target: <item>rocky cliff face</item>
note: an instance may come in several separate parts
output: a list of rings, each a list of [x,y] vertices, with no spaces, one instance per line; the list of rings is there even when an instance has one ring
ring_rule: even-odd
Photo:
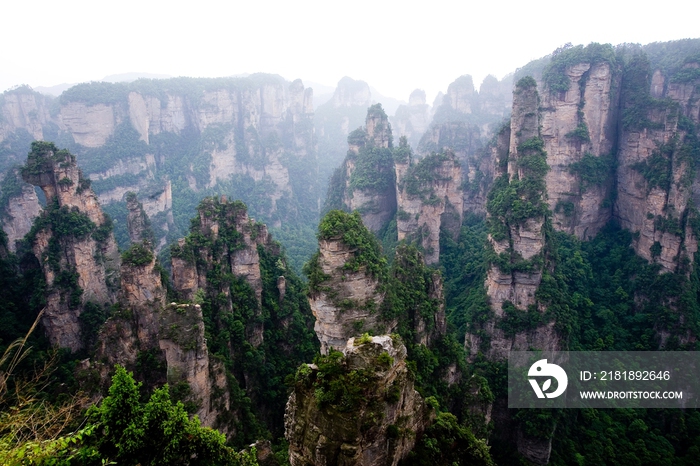
[[[519,319],[538,321],[547,306],[537,295],[544,269],[555,269],[554,259],[546,257],[547,225],[585,240],[592,239],[611,218],[634,233],[632,245],[639,256],[659,264],[660,273],[675,273],[679,283],[684,283],[697,250],[694,198],[700,198],[693,154],[698,154],[700,65],[691,58],[674,67],[653,68],[643,51],[632,51],[621,60],[624,51],[615,55],[610,47],[594,45],[560,51],[542,75],[539,95],[535,80],[527,76],[516,84],[510,128],[500,132],[489,148],[496,163],[495,180],[487,200],[489,239],[493,252],[485,285],[493,317],[475,332],[467,332],[465,345],[473,357],[480,351],[492,360],[504,360],[510,350],[526,349],[559,350],[567,345],[555,330],[555,322],[521,325],[512,325]],[[530,437],[519,426],[509,435],[522,455],[536,464],[548,464],[552,442]],[[659,341],[663,342],[670,332],[656,330]],[[505,426],[513,422],[505,417],[499,422]],[[667,306],[678,306],[673,296]],[[486,342],[478,335],[487,333]],[[642,290],[638,299],[646,299]]]
[[[479,89],[480,105],[480,109],[484,114],[504,117],[509,114],[512,106],[512,94],[513,80],[512,75],[506,76],[500,82],[494,75],[489,75],[484,78]]]
[[[207,281],[212,268],[222,269],[243,281],[249,286],[257,300],[257,315],[260,316],[261,304],[262,284],[258,246],[278,252],[278,246],[273,243],[265,225],[257,223],[248,217],[245,205],[239,202],[229,202],[225,199],[208,198],[201,203],[198,209],[199,215],[197,229],[202,238],[196,243],[181,240],[172,250],[173,285],[177,292],[186,300],[194,300],[198,291],[205,295],[222,293],[226,300],[220,303],[225,309],[233,310],[234,304],[228,285],[218,289]],[[258,319],[251,319],[247,332],[248,341],[254,346],[259,346],[263,340],[263,331],[262,322]],[[217,243],[221,247],[206,247]]]
[[[130,193],[126,196],[128,213],[127,218],[127,227],[130,239],[132,244],[144,241],[149,241],[152,247],[155,239],[151,228],[150,221],[143,206],[139,201],[137,195],[134,193]]]
[[[691,154],[698,151],[698,129],[700,121],[698,102],[700,77],[693,71],[700,68],[700,64],[690,61],[674,76],[666,76],[659,70],[653,71],[641,58],[631,64],[623,95],[623,112],[637,103],[639,93],[647,94],[650,104],[640,110],[641,118],[634,119],[627,113],[619,137],[619,144],[617,179],[618,189],[614,212],[623,227],[639,234],[633,242],[635,252],[647,260],[659,263],[665,272],[688,272],[683,263],[692,263],[697,249],[697,235],[685,219],[696,216],[691,199],[697,199],[699,190]],[[645,87],[651,74],[650,89]]]
[[[420,139],[427,129],[430,123],[432,117],[431,112],[431,108],[426,102],[426,96],[424,90],[416,89],[410,95],[408,105],[400,105],[391,119],[391,124],[394,132],[397,137],[405,136],[412,147],[417,147]]]
[[[200,305],[183,304],[177,305],[173,303],[163,308],[158,316],[159,336],[158,345],[164,355],[167,366],[167,379],[169,384],[174,385],[184,381],[188,385],[191,399],[198,404],[197,414],[204,426],[214,426],[219,413],[212,405],[212,396],[215,389],[228,387],[217,387],[213,378],[206,340],[202,311]],[[223,398],[228,398],[228,393],[224,392]]]
[[[100,330],[95,356],[102,380],[106,382],[115,364],[119,364],[133,371],[146,355],[165,366],[166,361],[158,343],[162,333],[159,317],[166,306],[166,292],[159,267],[150,242],[139,240],[124,254],[120,271],[120,290],[118,298],[118,309],[104,324]],[[144,230],[132,223],[130,232],[133,237],[141,237]],[[147,375],[149,380],[165,381],[161,374],[153,373]],[[139,201],[134,198],[133,202],[141,212]],[[150,372],[158,372],[150,368]]]
[[[503,130],[491,150],[501,170],[490,197],[491,243],[498,258],[491,265],[486,284],[492,308],[498,317],[505,304],[523,310],[535,304],[535,294],[541,278],[544,217],[550,214],[553,228],[589,240],[614,216],[624,228],[637,233],[632,245],[641,257],[660,264],[663,272],[687,272],[697,248],[697,239],[687,220],[697,214],[689,204],[693,196],[695,174],[689,154],[697,151],[698,115],[696,71],[700,66],[691,60],[669,77],[667,71],[653,69],[643,53],[634,52],[623,70],[609,49],[591,47],[562,53],[544,74],[542,97],[539,102],[534,80],[521,80],[516,87],[509,136]],[[556,346],[556,336],[548,331],[534,337],[540,344]],[[492,338],[492,351],[502,355],[508,348],[496,348],[502,338]],[[525,209],[514,209],[513,200],[526,201]],[[537,152],[546,158],[546,165],[532,157]],[[541,201],[546,201],[549,212],[542,209]],[[531,177],[538,169],[542,179]],[[473,352],[479,341],[473,340],[471,347]],[[581,60],[570,59],[577,52]]]
[[[534,204],[542,203],[543,192],[527,192],[514,185],[526,177],[527,165],[519,161],[528,157],[532,157],[526,144],[539,138],[539,121],[538,117],[539,97],[534,81],[524,82],[514,92],[508,155],[505,171],[501,176],[504,184],[513,184],[516,190],[515,195],[520,198],[531,197],[525,201]],[[506,210],[502,219],[505,232],[495,237],[492,233],[489,240],[497,255],[506,254],[509,262],[520,260],[529,261],[541,255],[544,244],[543,226],[545,221],[543,215],[513,217]],[[519,309],[525,309],[534,303],[534,295],[541,278],[541,270],[524,271],[514,270],[505,271],[494,263],[489,270],[486,285],[491,306],[497,314],[505,301],[510,301]],[[508,211],[513,206],[502,206]],[[500,212],[490,212],[492,216]]]
[[[156,384],[166,382],[174,387],[186,383],[187,391],[186,401],[196,406],[196,413],[204,426],[217,426],[217,417],[223,412],[228,401],[228,385],[220,373],[224,370],[214,361],[210,361],[205,337],[202,311],[199,305],[166,303],[166,294],[155,258],[150,250],[144,249],[151,252],[150,261],[123,262],[121,272],[120,310],[107,320],[101,330],[95,358],[103,380],[107,380],[110,372],[116,363],[137,372],[148,381]],[[154,365],[161,365],[165,372],[161,373]],[[213,400],[214,390],[222,394]],[[223,431],[230,435],[235,433],[224,427]],[[140,247],[148,248],[141,243]]]
[[[473,156],[467,158],[466,163],[463,163],[463,209],[465,214],[470,213],[485,216],[488,194],[497,175],[497,160],[506,160],[509,146],[510,130],[510,122],[508,121],[499,128],[484,147],[475,151]]]
[[[336,108],[343,107],[361,107],[368,108],[371,104],[371,92],[369,86],[366,82],[357,80],[347,77],[342,77],[338,84],[331,100],[332,106]]]
[[[321,354],[327,354],[331,349],[342,350],[350,338],[366,332],[387,333],[393,329],[395,322],[386,322],[378,311],[382,305],[385,295],[378,277],[372,275],[363,267],[358,270],[347,269],[345,265],[350,265],[354,258],[357,250],[343,242],[340,237],[319,240],[319,253],[316,264],[327,278],[318,290],[310,294],[309,302],[316,321],[314,329],[321,343]]]
[[[441,227],[444,227],[455,236],[459,234],[462,221],[463,204],[462,185],[462,175],[460,163],[451,151],[444,154],[435,154],[428,156],[412,166],[405,168],[397,163],[397,203],[398,207],[397,220],[398,241],[407,240],[418,243],[425,250],[425,260],[428,265],[438,263],[440,249],[439,244]]]
[[[561,342],[553,321],[531,326],[515,326],[508,324],[514,319],[524,319],[527,314],[539,315],[546,310],[534,298],[542,278],[545,239],[544,230],[545,217],[547,213],[545,176],[547,172],[547,156],[541,136],[538,114],[539,98],[535,81],[529,77],[518,82],[513,98],[513,110],[509,129],[499,134],[493,153],[499,155],[497,175],[488,203],[489,242],[493,250],[485,284],[489,305],[493,314],[486,322],[468,332],[465,339],[465,347],[471,359],[481,352],[491,360],[504,360],[512,350],[526,350],[533,348],[548,350],[560,350]],[[519,451],[537,450],[537,455],[549,456],[550,443],[545,445],[522,442],[518,446]],[[482,334],[489,335],[485,342]]]
[[[611,51],[588,46],[578,61],[566,58],[574,53],[564,51],[542,78],[542,101],[538,112],[549,171],[546,176],[547,203],[552,213],[553,228],[589,240],[613,217],[625,228],[638,234],[632,244],[637,254],[652,262],[658,262],[666,273],[680,271],[683,263],[692,262],[698,244],[694,234],[683,219],[694,215],[688,203],[695,191],[693,164],[688,156],[696,145],[698,112],[695,70],[700,66],[692,60],[673,72],[666,69],[654,69],[643,52],[631,53],[623,70],[620,60],[614,58]]]
[[[180,206],[194,204],[195,192],[210,188],[244,198],[256,212],[278,226],[283,222],[295,222],[300,214],[311,215],[318,210],[312,94],[299,80],[289,83],[276,76],[254,75],[247,78],[216,80],[181,79],[152,81],[149,85],[96,83],[78,85],[65,92],[59,100],[58,112],[51,116],[44,97],[26,88],[4,94],[0,107],[3,117],[0,127],[0,143],[7,145],[26,132],[30,139],[50,138],[70,147],[103,204],[121,203],[126,192],[133,191],[139,194],[160,238],[173,229],[186,230],[187,226],[178,224],[178,216],[189,212],[172,215],[173,193]],[[109,209],[119,221],[125,221],[126,209],[121,206]],[[265,192],[265,196],[253,196],[254,186]],[[286,207],[278,211],[277,204],[281,199]],[[12,152],[27,153],[24,146]]]
[[[348,138],[349,152],[342,167],[331,180],[326,208],[359,212],[365,225],[376,233],[383,229],[396,214],[398,241],[405,240],[419,244],[425,250],[425,260],[429,265],[439,261],[439,238],[441,228],[445,228],[455,236],[459,234],[464,208],[463,181],[460,163],[453,151],[430,155],[417,162],[405,136],[401,136],[398,148],[393,146],[391,129],[381,106],[377,105],[370,108],[367,114],[366,127],[354,131]]]
[[[364,224],[372,231],[379,231],[393,216],[396,210],[395,185],[395,177],[392,156],[392,133],[388,118],[381,105],[377,104],[368,109],[365,128],[356,130],[348,137],[349,151],[344,164],[345,172],[345,187],[343,195],[343,202],[348,209],[352,211],[357,210],[361,213]]]
[[[141,256],[137,262],[123,261],[121,269],[121,288],[119,296],[119,303],[122,310],[107,320],[102,329],[97,352],[97,360],[107,360],[106,372],[117,363],[133,370],[140,352],[149,351],[158,348],[159,330],[158,315],[166,304],[166,293],[159,269],[156,266],[156,259],[148,247],[140,244],[136,250]]]
[[[308,357],[315,347],[300,349],[291,345],[288,334],[305,337],[307,341],[295,340],[297,344],[310,346],[310,322],[299,323],[301,311],[297,302],[300,286],[297,279],[276,275],[272,289],[264,287],[263,274],[287,269],[279,245],[272,240],[265,226],[250,219],[244,204],[220,198],[206,198],[200,205],[189,235],[171,248],[174,291],[187,303],[167,303],[161,267],[157,264],[150,241],[146,214],[134,195],[128,197],[130,237],[136,241],[122,256],[121,287],[118,307],[102,328],[94,364],[105,381],[114,364],[123,364],[150,386],[167,382],[204,425],[218,428],[230,438],[257,435],[261,424],[274,416],[279,430],[281,421],[281,399],[275,405],[269,394],[255,387],[268,387],[272,382],[262,377],[283,377],[289,372],[289,354],[296,351],[299,357]],[[263,358],[266,351],[275,351],[275,359],[257,367],[249,367],[250,358]],[[285,365],[283,375],[270,375],[281,369],[274,364]],[[248,406],[255,403],[257,414],[254,418]],[[265,329],[271,339],[262,341]],[[269,298],[275,288],[279,295]],[[267,259],[267,270],[262,266]],[[205,329],[210,340],[205,339]]]
[[[3,182],[3,190],[2,197],[6,200],[6,204],[0,207],[0,220],[3,229],[7,236],[7,244],[10,251],[15,252],[17,242],[22,240],[26,234],[30,231],[35,220],[39,215],[41,211],[41,206],[37,195],[33,186],[23,182],[18,172],[13,170],[8,172]]]
[[[22,177],[29,183],[40,186],[47,198],[47,207],[37,220],[28,237],[32,250],[42,266],[47,285],[46,308],[42,323],[52,344],[75,351],[83,347],[80,317],[87,304],[106,305],[115,302],[118,285],[118,271],[119,258],[110,223],[104,215],[94,194],[76,164],[75,157],[66,151],[59,151],[52,143],[34,143],[26,165],[22,170]]]
[[[412,449],[418,436],[429,424],[433,414],[416,391],[406,365],[406,350],[401,342],[386,335],[362,339],[351,338],[343,349],[343,357],[334,359],[320,366],[304,365],[297,372],[295,388],[288,402],[285,417],[285,436],[289,443],[290,462],[293,466],[308,465],[397,465]],[[341,401],[332,388],[333,380],[346,378],[353,399]],[[332,376],[323,374],[331,364],[340,368]],[[364,381],[356,387],[358,376]]]
[[[417,153],[423,156],[448,151],[453,152],[462,165],[463,177],[465,183],[463,207],[464,213],[485,214],[486,197],[494,177],[494,144],[487,145],[486,141],[499,131],[498,127],[510,113],[512,82],[511,77],[500,81],[492,76],[486,77],[478,93],[474,88],[473,81],[469,75],[465,75],[451,83],[446,94],[441,99],[438,95],[435,105],[435,113],[431,123],[417,145]]]
[[[613,153],[616,143],[616,125],[618,114],[621,75],[615,67],[607,62],[592,63],[584,62],[565,68],[565,79],[568,83],[568,90],[561,92],[544,89],[540,117],[542,126],[541,133],[547,154],[547,162],[550,168],[546,178],[548,203],[553,213],[552,219],[553,225],[557,230],[573,234],[580,239],[591,239],[609,221],[612,212],[610,199],[613,179],[608,175],[612,167]],[[596,179],[590,181],[588,173],[582,173],[584,165],[601,165],[607,169]]]
[[[51,98],[38,93],[25,86],[3,93],[0,100],[0,143],[6,140],[19,130],[23,130],[29,133],[34,140],[41,140],[44,136],[44,128],[52,122],[50,111]],[[23,147],[24,154],[20,153],[10,154],[16,157],[14,162],[22,162],[21,157],[26,155],[27,147]]]

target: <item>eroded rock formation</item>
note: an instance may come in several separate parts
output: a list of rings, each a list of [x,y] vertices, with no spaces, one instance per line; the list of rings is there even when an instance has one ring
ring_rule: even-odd
[[[252,290],[257,300],[257,317],[261,312],[261,304],[262,284],[258,246],[277,252],[279,247],[271,239],[266,226],[249,218],[246,206],[239,201],[230,202],[225,199],[207,198],[198,207],[198,220],[197,231],[202,240],[196,243],[182,239],[172,251],[173,286],[182,298],[190,301],[195,299],[198,292],[204,295],[222,293],[226,300],[219,304],[230,310],[234,309],[229,287],[224,283],[220,284],[221,289],[213,289],[208,280],[208,275],[214,267],[221,268],[238,279],[243,280]],[[259,346],[263,340],[263,329],[261,319],[251,319],[247,332],[248,341],[255,346]],[[208,247],[217,243],[220,247]]]
[[[265,186],[266,199],[255,210],[271,220],[275,212],[273,226],[279,226],[282,221],[295,221],[299,210],[318,210],[316,149],[313,139],[313,92],[298,80],[291,83],[273,75],[254,75],[247,78],[233,78],[218,81],[201,79],[154,80],[145,89],[137,83],[129,84],[92,83],[75,86],[62,95],[53,112],[49,112],[50,99],[27,88],[20,88],[5,94],[0,107],[0,141],[11,153],[7,160],[0,161],[0,171],[25,154],[32,139],[51,139],[68,138],[76,143],[71,149],[77,157],[87,178],[93,180],[93,188],[103,205],[122,201],[128,191],[139,193],[149,218],[157,216],[159,231],[173,230],[174,222],[172,214],[173,182],[177,184],[174,196],[182,200],[185,187],[196,191],[230,182],[232,177],[249,185]],[[284,209],[278,211],[277,203],[282,197],[286,200]]]
[[[426,102],[426,98],[425,91],[416,88],[410,95],[408,105],[400,105],[391,121],[392,127],[397,137],[405,136],[412,147],[416,147],[419,143],[420,139],[429,126],[431,117],[431,108]]]
[[[321,354],[327,354],[331,349],[342,350],[350,338],[369,331],[376,333],[389,333],[396,322],[388,322],[383,319],[379,311],[385,297],[385,293],[378,277],[371,274],[364,266],[355,270],[345,267],[351,264],[358,250],[346,244],[341,237],[319,239],[319,253],[316,259],[318,267],[327,278],[309,297],[309,302],[316,321],[314,329],[321,343]]]
[[[16,252],[16,243],[22,240],[26,234],[30,231],[35,220],[39,216],[42,209],[37,195],[33,186],[25,183],[20,178],[19,173],[13,170],[7,173],[2,185],[9,189],[11,183],[15,189],[15,192],[2,193],[4,198],[7,194],[7,200],[6,205],[0,207],[0,220],[3,229],[7,236],[7,242],[10,252]],[[14,180],[6,179],[13,176]]]
[[[414,388],[406,363],[406,349],[400,341],[387,335],[359,339],[351,338],[343,349],[343,357],[332,362],[342,367],[337,374],[321,377],[323,369],[311,364],[302,367],[297,373],[294,391],[288,402],[285,417],[285,436],[289,443],[290,462],[293,466],[310,465],[333,465],[394,466],[407,456],[415,444],[416,438],[429,424],[434,414]],[[350,400],[344,400],[342,405],[330,385],[337,377],[347,378],[349,384],[356,384],[358,375],[365,381],[361,385],[349,387],[353,394]]]
[[[199,405],[197,413],[204,426],[213,426],[219,413],[212,406],[212,395],[216,387],[211,377],[215,374],[210,373],[211,362],[206,342],[204,324],[201,307],[197,305],[172,303],[161,310],[158,314],[159,339],[158,344],[164,355],[167,366],[167,379],[169,384],[174,385],[180,382],[184,382],[188,385],[192,399]],[[224,390],[224,398],[229,396]]]
[[[434,153],[442,153],[448,151],[454,153],[462,166],[464,184],[463,189],[464,200],[462,204],[464,213],[486,214],[486,197],[495,176],[493,145],[485,146],[485,142],[494,134],[499,133],[499,127],[509,115],[511,104],[512,76],[499,81],[492,76],[486,76],[478,93],[475,89],[471,76],[465,75],[451,83],[446,94],[435,101],[435,114],[429,127],[417,145],[417,153],[424,157]]]
[[[593,63],[584,62],[566,68],[565,75],[569,83],[568,90],[563,92],[544,90],[540,116],[542,128],[541,132],[550,169],[546,177],[548,205],[553,213],[552,220],[554,228],[574,235],[581,239],[591,239],[609,221],[612,212],[610,199],[612,187],[611,172],[617,133],[616,128],[621,75],[616,67],[607,62]],[[597,179],[591,180],[586,165],[599,165],[604,167]]]
[[[379,231],[392,217],[396,211],[395,184],[395,179],[392,155],[392,133],[388,118],[381,105],[377,104],[368,109],[365,127],[353,131],[348,138],[349,150],[344,163],[345,183],[343,198],[343,202],[350,211],[358,210],[361,214],[364,224],[372,231]]]
[[[33,139],[40,140],[44,138],[44,129],[52,120],[50,112],[51,99],[33,90],[27,86],[22,86],[16,89],[3,93],[3,101],[0,107],[0,142],[7,141],[18,131],[26,131]],[[15,156],[14,162],[22,162],[21,157],[26,155],[27,147],[22,147],[20,153],[10,154]],[[3,164],[9,161],[4,159]]]
[[[700,67],[698,62],[689,62],[677,73],[682,76],[689,75],[690,79],[673,79],[657,70],[653,72],[642,56],[633,61],[634,69],[625,86],[622,104],[624,109],[633,106],[640,92],[649,95],[650,105],[638,111],[642,114],[635,120],[627,114],[619,136],[617,181],[618,189],[614,212],[623,227],[639,234],[632,243],[636,253],[647,260],[659,263],[663,271],[688,273],[687,264],[694,262],[694,254],[697,250],[697,237],[688,220],[697,216],[696,207],[692,207],[700,197],[696,163],[690,154],[697,152],[700,112],[698,103],[700,78],[692,72]],[[651,74],[650,88],[647,80]]]
[[[131,247],[123,256],[120,271],[120,288],[117,311],[103,324],[97,346],[96,360],[107,363],[100,368],[102,379],[106,380],[115,364],[119,364],[131,370],[135,368],[140,356],[147,354],[157,359],[163,359],[158,344],[161,333],[159,318],[161,311],[165,308],[167,295],[160,268],[153,250],[153,245],[149,239],[153,235],[142,207],[135,194],[129,197],[130,212],[129,235],[133,242]]]
[[[544,245],[544,212],[540,209],[535,216],[512,216],[512,205],[504,205],[502,210],[489,213],[493,217],[502,216],[498,220],[503,227],[498,236],[490,234],[490,242],[496,254],[506,256],[508,265],[492,263],[489,269],[486,284],[490,304],[497,317],[503,316],[502,304],[507,301],[513,303],[517,309],[524,310],[535,303],[535,292],[541,280],[541,265],[524,270],[512,267],[512,263],[518,261],[532,261],[541,256]],[[531,197],[523,200],[533,206],[543,203],[543,192],[528,192],[524,189],[519,189],[514,185],[528,176],[526,165],[519,163],[520,158],[538,156],[529,154],[530,149],[524,145],[539,139],[539,121],[538,117],[539,97],[534,80],[520,84],[514,93],[513,109],[511,121],[508,156],[505,171],[501,176],[504,185],[515,191],[512,196],[520,198]],[[506,203],[519,201],[515,199],[503,199]],[[506,356],[499,352],[498,357]]]
[[[433,154],[410,166],[397,162],[397,228],[399,241],[406,240],[419,244],[425,252],[425,263],[434,264],[438,262],[440,250],[439,244],[441,228],[444,228],[454,236],[459,235],[463,212],[462,173],[460,164],[452,151],[444,154]]]
[[[108,218],[103,214],[95,194],[77,166],[75,157],[66,151],[60,151],[51,143],[35,142],[32,146],[26,165],[22,170],[22,177],[29,183],[40,186],[47,198],[47,207],[37,220],[28,238],[34,254],[40,262],[47,285],[45,313],[42,318],[42,324],[51,343],[75,351],[84,347],[80,317],[88,303],[100,306],[115,303],[118,287],[119,256]]]

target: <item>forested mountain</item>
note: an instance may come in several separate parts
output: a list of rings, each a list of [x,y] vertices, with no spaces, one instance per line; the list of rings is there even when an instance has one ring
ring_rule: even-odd
[[[695,409],[533,410],[507,408],[507,356],[513,350],[696,351],[700,329],[700,290],[697,263],[700,187],[700,39],[655,44],[566,46],[500,80],[488,76],[477,92],[468,74],[455,80],[431,109],[420,90],[392,116],[372,100],[368,84],[343,77],[332,99],[313,111],[312,90],[269,74],[227,79],[140,80],[129,84],[90,83],[73,87],[54,100],[22,87],[4,94],[0,103],[0,167],[6,174],[2,182],[3,234],[0,250],[0,346],[8,351],[0,364],[0,457],[6,463],[79,464],[169,462],[175,464],[407,465],[420,464],[694,464],[700,444],[700,415]],[[54,408],[56,429],[33,429],[22,420]],[[39,322],[22,347],[10,343],[29,331],[35,319]],[[40,362],[53,369],[31,375]],[[35,351],[13,360],[31,343]],[[96,405],[86,416],[80,407]]]
[[[129,83],[98,82],[76,85],[53,100],[23,87],[3,94],[0,132],[3,136],[3,156],[0,168],[5,170],[13,164],[22,163],[32,138],[52,141],[73,153],[105,209],[115,221],[115,232],[121,248],[127,245],[125,192],[138,192],[155,231],[158,251],[186,233],[191,218],[200,200],[207,195],[222,194],[246,202],[253,216],[267,222],[284,237],[287,231],[294,238],[313,237],[313,225],[318,219],[318,166],[313,131],[313,92],[298,80],[290,84],[278,76],[257,74],[246,78],[139,80]],[[300,263],[312,251],[312,246],[290,241]],[[10,237],[11,242],[22,237]]]

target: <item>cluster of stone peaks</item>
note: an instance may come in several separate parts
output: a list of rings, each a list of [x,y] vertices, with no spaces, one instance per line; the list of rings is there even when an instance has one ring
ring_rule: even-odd
[[[396,217],[398,239],[417,243],[425,252],[426,264],[436,264],[439,260],[439,238],[442,227],[454,236],[458,234],[463,216],[464,204],[462,189],[462,165],[452,151],[431,154],[417,161],[403,136],[396,148],[393,144],[392,130],[387,116],[379,104],[368,109],[365,127],[353,131],[348,138],[349,151],[341,170],[343,178],[332,181],[329,194],[331,206],[361,213],[363,223],[375,233],[383,229],[392,219]],[[336,190],[342,191],[342,199],[334,200],[331,193]]]
[[[111,229],[111,221],[103,214],[96,196],[90,188],[90,182],[84,178],[73,156],[65,150],[59,151],[52,143],[34,142],[22,175],[24,180],[41,188],[46,198],[47,207],[35,222],[27,237],[31,248],[44,273],[47,288],[42,323],[52,344],[76,351],[85,347],[84,331],[81,327],[80,317],[89,303],[98,306],[108,306],[116,302],[119,286],[119,255]]]
[[[198,221],[193,234],[182,240],[173,249],[173,292],[186,304],[168,303],[166,285],[154,251],[153,237],[148,217],[135,194],[127,194],[128,224],[132,246],[119,256],[108,218],[102,211],[88,180],[84,179],[74,157],[66,151],[60,151],[51,143],[36,142],[21,175],[28,182],[40,186],[46,195],[47,205],[27,237],[28,245],[40,263],[47,284],[46,303],[41,322],[51,344],[74,351],[88,350],[95,358],[82,364],[99,372],[103,381],[107,380],[115,364],[120,364],[132,370],[144,364],[145,354],[152,358],[154,383],[187,383],[190,398],[198,407],[196,413],[204,425],[217,426],[229,435],[235,434],[234,428],[220,421],[229,408],[229,384],[224,366],[220,360],[210,358],[201,306],[195,302],[214,292],[229,294],[228,288],[212,290],[206,274],[214,267],[222,267],[235,278],[246,281],[257,303],[256,312],[260,315],[262,286],[258,245],[279,254],[279,246],[272,241],[266,227],[248,218],[245,204],[214,198],[204,200],[198,210]],[[96,310],[111,315],[99,330],[99,337],[87,338],[98,329],[85,326],[83,315]],[[263,340],[263,320],[253,317],[245,335],[252,346],[259,346]],[[279,277],[280,301],[284,299],[284,277]],[[228,295],[228,304],[222,303],[224,307],[232,308],[232,298]]]

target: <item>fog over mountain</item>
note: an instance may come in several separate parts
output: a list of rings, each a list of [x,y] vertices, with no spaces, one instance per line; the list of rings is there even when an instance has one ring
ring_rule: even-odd
[[[695,16],[688,5],[658,5],[654,11],[593,3],[579,6],[575,19],[560,5],[476,4],[463,11],[443,1],[417,11],[405,5],[355,3],[330,11],[327,3],[220,6],[206,1],[190,11],[128,1],[112,5],[106,22],[85,6],[40,4],[30,34],[9,23],[0,33],[8,47],[0,97],[0,353],[0,464],[91,464],[329,465],[695,464],[700,444],[700,416],[691,387],[681,386],[684,403],[659,409],[618,399],[615,409],[511,409],[509,382],[531,390],[531,382],[506,372],[517,351],[532,351],[567,369],[566,352],[697,352],[700,348],[700,39],[679,39]],[[659,380],[623,380],[636,390],[664,390]],[[539,388],[549,394],[562,383],[549,378]],[[27,6],[8,5],[8,18],[27,12]],[[663,367],[675,375],[693,367]]]

